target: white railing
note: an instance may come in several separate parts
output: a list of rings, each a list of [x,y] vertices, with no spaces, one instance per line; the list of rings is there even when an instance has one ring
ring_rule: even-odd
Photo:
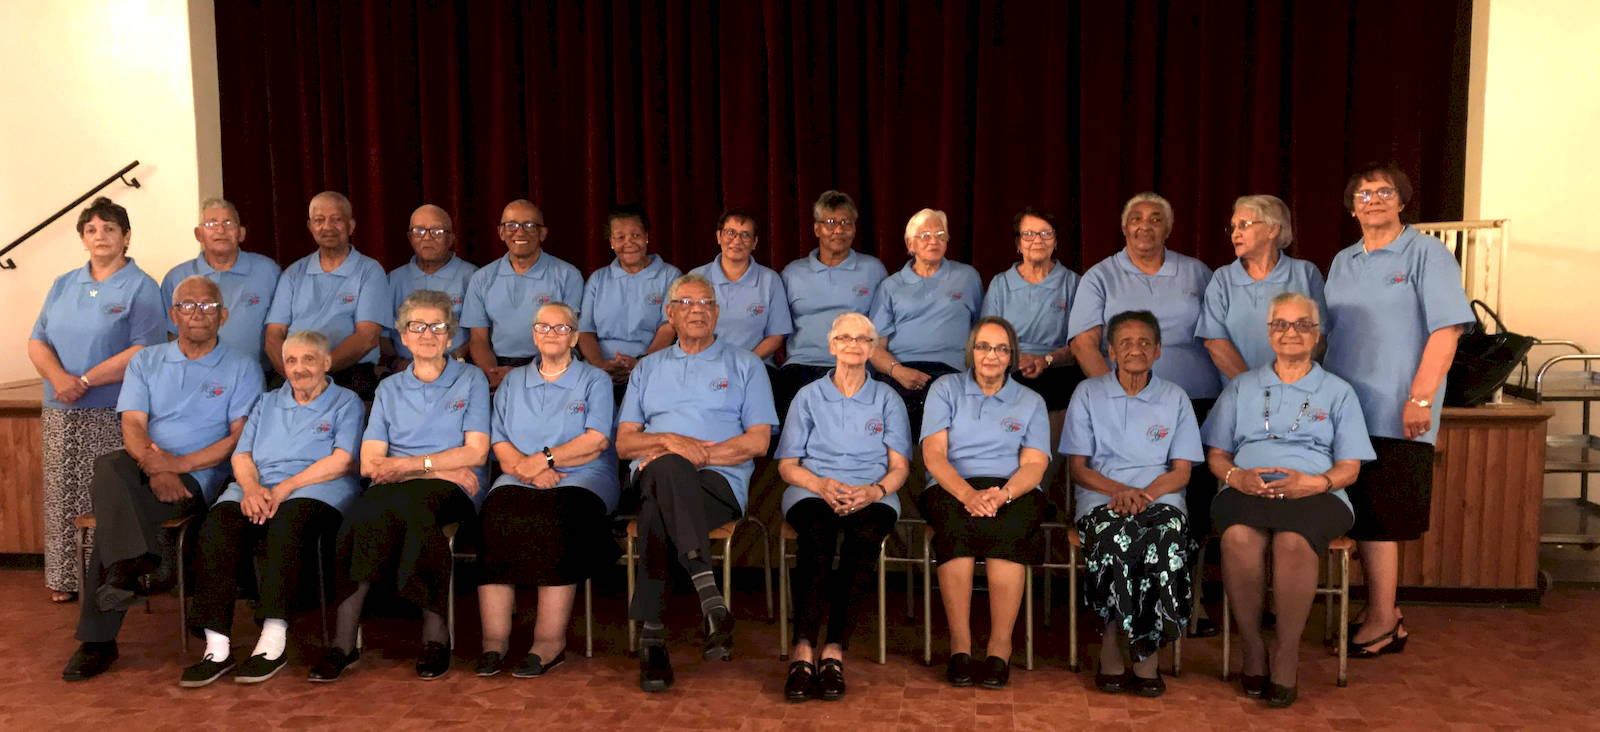
[[[1481,300],[1497,312],[1501,311],[1502,280],[1509,246],[1508,219],[1419,223],[1413,225],[1418,231],[1439,238],[1455,256],[1462,269],[1463,286],[1468,298]]]

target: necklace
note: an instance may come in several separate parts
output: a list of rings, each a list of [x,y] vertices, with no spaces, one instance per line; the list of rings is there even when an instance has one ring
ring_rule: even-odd
[[[538,368],[539,373],[543,376],[550,378],[557,378],[566,372],[570,367],[570,360],[567,365],[558,371],[554,372],[555,373],[546,372],[541,365]]]
[[[1280,439],[1278,435],[1272,433],[1272,428],[1270,422],[1271,411],[1270,407],[1271,399],[1270,388],[1265,388],[1264,393],[1264,401],[1263,410],[1264,428],[1269,439]],[[1298,428],[1302,418],[1308,409],[1311,396],[1308,394],[1300,406],[1297,414],[1287,433],[1292,435]]]

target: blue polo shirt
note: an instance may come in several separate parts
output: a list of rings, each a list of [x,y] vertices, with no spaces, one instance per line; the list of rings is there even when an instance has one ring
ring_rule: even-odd
[[[898,361],[939,361],[954,369],[963,369],[965,344],[982,304],[982,283],[977,271],[968,265],[946,259],[935,273],[927,277],[918,276],[910,261],[898,272],[882,281],[871,311],[871,318],[881,338],[893,337],[889,347]]]
[[[1201,430],[1204,445],[1232,452],[1239,468],[1283,467],[1314,475],[1325,473],[1339,460],[1372,461],[1376,456],[1367,434],[1365,420],[1355,392],[1348,383],[1313,363],[1311,371],[1294,383],[1284,384],[1270,364],[1241,374],[1223,389]],[[1352,505],[1342,489],[1332,492],[1349,509]],[[1273,480],[1283,476],[1264,476],[1264,480]]]
[[[1360,241],[1338,253],[1331,264],[1325,292],[1330,322],[1324,328],[1329,345],[1323,366],[1350,383],[1360,400],[1370,436],[1405,439],[1401,416],[1421,354],[1431,333],[1442,328],[1476,322],[1463,290],[1460,267],[1443,243],[1408,226],[1392,244],[1368,253]],[[1431,400],[1432,428],[1416,440],[1430,444],[1436,440],[1445,385],[1443,379]]]
[[[1313,263],[1281,254],[1276,265],[1263,280],[1255,280],[1246,272],[1243,261],[1238,259],[1215,272],[1205,290],[1204,304],[1194,335],[1201,340],[1226,339],[1237,349],[1250,370],[1273,364],[1276,357],[1270,346],[1266,324],[1272,299],[1283,292],[1299,292],[1315,301],[1321,323],[1327,321],[1327,308],[1323,292],[1323,277]]]
[[[1080,276],[1055,260],[1049,273],[1039,283],[1031,283],[1022,277],[1015,266],[993,277],[984,297],[981,315],[1003,317],[1016,329],[1019,345],[1023,353],[1039,355],[1061,348],[1069,341],[1067,330],[1069,313],[1079,285]]]
[[[135,354],[128,367],[117,405],[118,412],[141,412],[147,415],[148,433],[152,441],[164,451],[176,455],[187,455],[227,437],[231,421],[247,417],[264,389],[263,373],[258,361],[219,343],[203,357],[191,360],[184,355],[175,341],[148,347]],[[219,493],[222,480],[231,470],[226,460],[215,466],[190,473],[201,488],[205,502],[209,505]]]
[[[336,449],[343,449],[354,461],[358,460],[365,406],[353,391],[334,384],[329,377],[326,389],[309,403],[302,405],[295,400],[292,385],[286,384],[262,396],[251,411],[234,454],[249,454],[259,474],[259,482],[269,489],[303,471],[317,461],[333,454]],[[318,500],[341,512],[345,511],[359,493],[359,479],[353,472],[324,482],[302,486],[289,495],[291,500],[304,498]],[[217,500],[242,502],[244,493],[240,483],[232,482]]]
[[[889,450],[911,460],[912,442],[906,409],[900,396],[883,382],[868,378],[855,395],[846,398],[833,381],[833,371],[801,388],[789,408],[775,455],[777,459],[798,458],[802,467],[820,477],[835,479],[850,485],[866,485],[879,480],[889,471]],[[796,502],[817,495],[801,486],[788,485],[782,497],[782,512],[786,513]],[[900,496],[896,492],[877,501],[900,513]]]
[[[581,309],[584,292],[583,279],[577,268],[546,251],[541,251],[540,256],[526,272],[518,274],[505,255],[474,273],[467,286],[465,303],[461,316],[461,325],[466,328],[490,328],[490,343],[497,356],[515,358],[533,357],[537,352],[531,331],[537,309],[552,302],[564,303],[575,310]]]
[[[222,294],[222,304],[228,309],[228,319],[219,330],[219,340],[235,351],[261,359],[263,354],[263,338],[265,322],[272,303],[280,273],[278,264],[268,257],[254,252],[240,251],[232,268],[228,270],[217,270],[210,265],[203,255],[173,267],[161,281],[161,294],[164,307],[171,307],[177,286],[187,277],[200,275],[217,284]],[[176,324],[168,322],[168,333],[177,334]]]
[[[1032,448],[1050,456],[1050,430],[1045,402],[1038,394],[1009,378],[994,396],[985,395],[970,370],[940,377],[931,386],[926,402],[921,433],[922,440],[947,429],[947,458],[962,478],[992,477],[1009,478],[1019,469],[1021,448]],[[936,482],[930,473],[927,478],[930,485]]]
[[[719,305],[719,314],[716,329],[717,340],[732,347],[752,350],[765,338],[773,335],[788,336],[794,331],[788,304],[787,292],[779,275],[771,269],[752,261],[746,272],[737,280],[728,280],[723,270],[720,253],[713,261],[690,272],[706,277],[713,285]],[[769,355],[765,360],[770,365],[775,360]]]
[[[487,380],[481,369],[447,358],[444,370],[432,383],[425,383],[414,375],[415,364],[382,380],[377,389],[363,440],[387,443],[388,457],[408,457],[433,454],[463,446],[468,431],[491,435],[491,405]],[[489,490],[485,466],[477,466],[475,470],[481,488],[473,499],[479,506]]]
[[[874,256],[851,250],[839,264],[829,267],[818,259],[819,249],[813,249],[808,255],[787,265],[782,273],[782,280],[789,298],[789,306],[794,328],[793,336],[786,343],[786,363],[831,367],[836,361],[829,351],[827,339],[833,321],[838,315],[848,311],[868,315],[871,311],[877,290],[888,273],[880,261]]]
[[[281,275],[266,322],[285,325],[290,333],[301,330],[317,330],[329,339],[331,348],[335,348],[354,333],[357,322],[372,322],[384,327],[392,327],[394,315],[387,277],[380,263],[352,248],[344,261],[333,272],[324,272],[316,251],[291,264]],[[380,351],[374,348],[360,359],[359,363],[376,363]]]
[[[450,296],[453,304],[453,312],[459,322],[463,316],[463,304],[466,297],[468,281],[479,268],[452,254],[451,260],[431,274],[425,273],[417,265],[417,260],[414,255],[408,263],[389,272],[388,281],[392,302],[391,315],[385,323],[385,333],[392,340],[397,356],[410,360],[411,352],[401,341],[392,326],[405,299],[417,290],[432,290],[444,292]]]
[[[151,346],[166,342],[167,315],[156,283],[129,258],[125,265],[103,281],[95,281],[90,274],[88,264],[57,277],[47,294],[29,337],[50,345],[65,370],[73,375],[82,375],[94,366],[134,345]],[[49,380],[42,380],[44,407],[60,409],[84,409],[114,407],[117,403],[122,386],[120,382],[92,387],[72,405],[55,400],[55,390]]]
[[[661,260],[658,255],[650,255],[650,262],[637,273],[627,273],[616,260],[593,273],[584,287],[579,327],[580,332],[594,333],[599,341],[602,357],[609,360],[619,353],[637,357],[643,355],[661,324],[665,322],[664,303],[671,283],[682,274],[678,268]]]
[[[1140,490],[1171,469],[1170,460],[1178,459],[1191,461],[1195,470],[1205,469],[1200,433],[1190,400],[1181,387],[1155,374],[1138,395],[1128,396],[1113,372],[1084,381],[1077,386],[1068,409],[1059,449],[1060,454],[1087,456],[1089,467],[1109,479]],[[1075,520],[1110,502],[1110,496],[1074,485]],[[1173,506],[1187,514],[1184,489],[1158,497],[1155,502]]]
[[[752,426],[764,424],[776,428],[778,422],[767,372],[761,361],[748,351],[725,346],[718,340],[702,352],[686,354],[678,343],[643,358],[632,372],[618,416],[618,423],[639,423],[645,432],[674,433],[705,441],[724,441],[744,433]],[[753,470],[753,460],[730,466],[713,465],[708,468],[725,477],[742,509],[748,506],[748,482]],[[638,470],[638,460],[633,461],[632,470]]]
[[[614,442],[614,399],[611,380],[606,373],[588,364],[573,359],[568,369],[553,382],[548,382],[536,372],[540,361],[537,357],[533,363],[510,370],[495,395],[492,425],[492,443],[509,443],[524,455],[538,455],[543,448],[563,445],[592,429]],[[568,475],[559,485],[582,487],[603,500],[607,514],[615,510],[620,493],[617,471],[618,460],[613,447],[608,446],[599,456],[581,465],[557,467],[558,471]],[[522,485],[516,476],[506,472],[495,481],[494,488],[509,484]]]
[[[1091,267],[1082,279],[1068,319],[1069,338],[1105,324],[1114,316],[1125,311],[1146,310],[1154,314],[1161,325],[1162,353],[1154,368],[1155,375],[1181,386],[1191,399],[1215,398],[1221,387],[1220,376],[1201,340],[1195,337],[1195,330],[1201,314],[1204,292],[1212,277],[1212,271],[1197,259],[1168,249],[1162,266],[1156,275],[1143,274],[1123,250]],[[1106,353],[1111,333],[1102,333],[1101,352]]]

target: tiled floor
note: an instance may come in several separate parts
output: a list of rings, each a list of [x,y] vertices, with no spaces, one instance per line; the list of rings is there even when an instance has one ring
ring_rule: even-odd
[[[702,662],[692,648],[697,635],[690,598],[675,603],[683,613],[673,636],[679,683],[668,693],[648,696],[635,688],[635,662],[625,656],[620,594],[598,591],[596,656],[574,659],[542,680],[477,679],[468,670],[477,649],[475,605],[469,593],[460,594],[461,652],[451,675],[433,682],[418,681],[412,673],[415,621],[380,617],[367,624],[368,652],[346,681],[326,685],[306,683],[304,657],[316,639],[314,615],[299,617],[291,633],[291,665],[276,680],[251,688],[223,681],[201,690],[180,690],[176,609],[172,597],[157,599],[153,615],[135,609],[122,633],[122,656],[110,673],[85,683],[59,682],[58,672],[75,645],[70,637],[77,608],[47,603],[40,571],[0,570],[0,655],[7,671],[0,680],[0,730],[70,729],[244,729],[338,727],[342,729],[765,729],[920,730],[932,728],[1095,729],[1600,729],[1600,590],[1559,590],[1547,595],[1542,608],[1407,607],[1407,621],[1415,637],[1404,655],[1351,663],[1351,686],[1334,687],[1334,664],[1309,632],[1299,701],[1291,710],[1266,710],[1217,679],[1221,642],[1213,638],[1186,643],[1184,671],[1161,700],[1105,695],[1093,690],[1091,674],[1067,671],[1062,615],[1051,630],[1036,628],[1037,670],[1014,669],[1010,689],[951,689],[942,684],[942,665],[930,669],[917,662],[918,627],[892,599],[889,664],[868,661],[876,646],[868,617],[848,663],[849,695],[844,702],[789,705],[780,700],[785,666],[775,658],[776,626],[762,622],[758,593],[737,594],[739,656],[732,663]],[[237,652],[247,653],[255,632],[241,619]],[[581,624],[575,623],[570,649],[581,652]]]

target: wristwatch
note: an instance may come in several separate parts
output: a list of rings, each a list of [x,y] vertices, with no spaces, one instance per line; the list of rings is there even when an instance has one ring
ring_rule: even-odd
[[[1423,408],[1427,408],[1431,406],[1431,401],[1427,399],[1421,399],[1414,397],[1408,397],[1408,402],[1409,402]]]
[[[1053,353],[1047,353],[1043,356],[1047,367],[1052,366],[1054,360]]]
[[[555,469],[555,461],[550,447],[546,446],[542,450],[542,454],[543,454],[547,463],[547,467],[551,469]]]
[[[423,466],[425,474],[433,472],[433,461],[431,460],[431,456],[424,456]]]
[[[78,380],[84,387],[88,388],[92,388],[93,385],[91,384],[86,375],[79,375]]]

